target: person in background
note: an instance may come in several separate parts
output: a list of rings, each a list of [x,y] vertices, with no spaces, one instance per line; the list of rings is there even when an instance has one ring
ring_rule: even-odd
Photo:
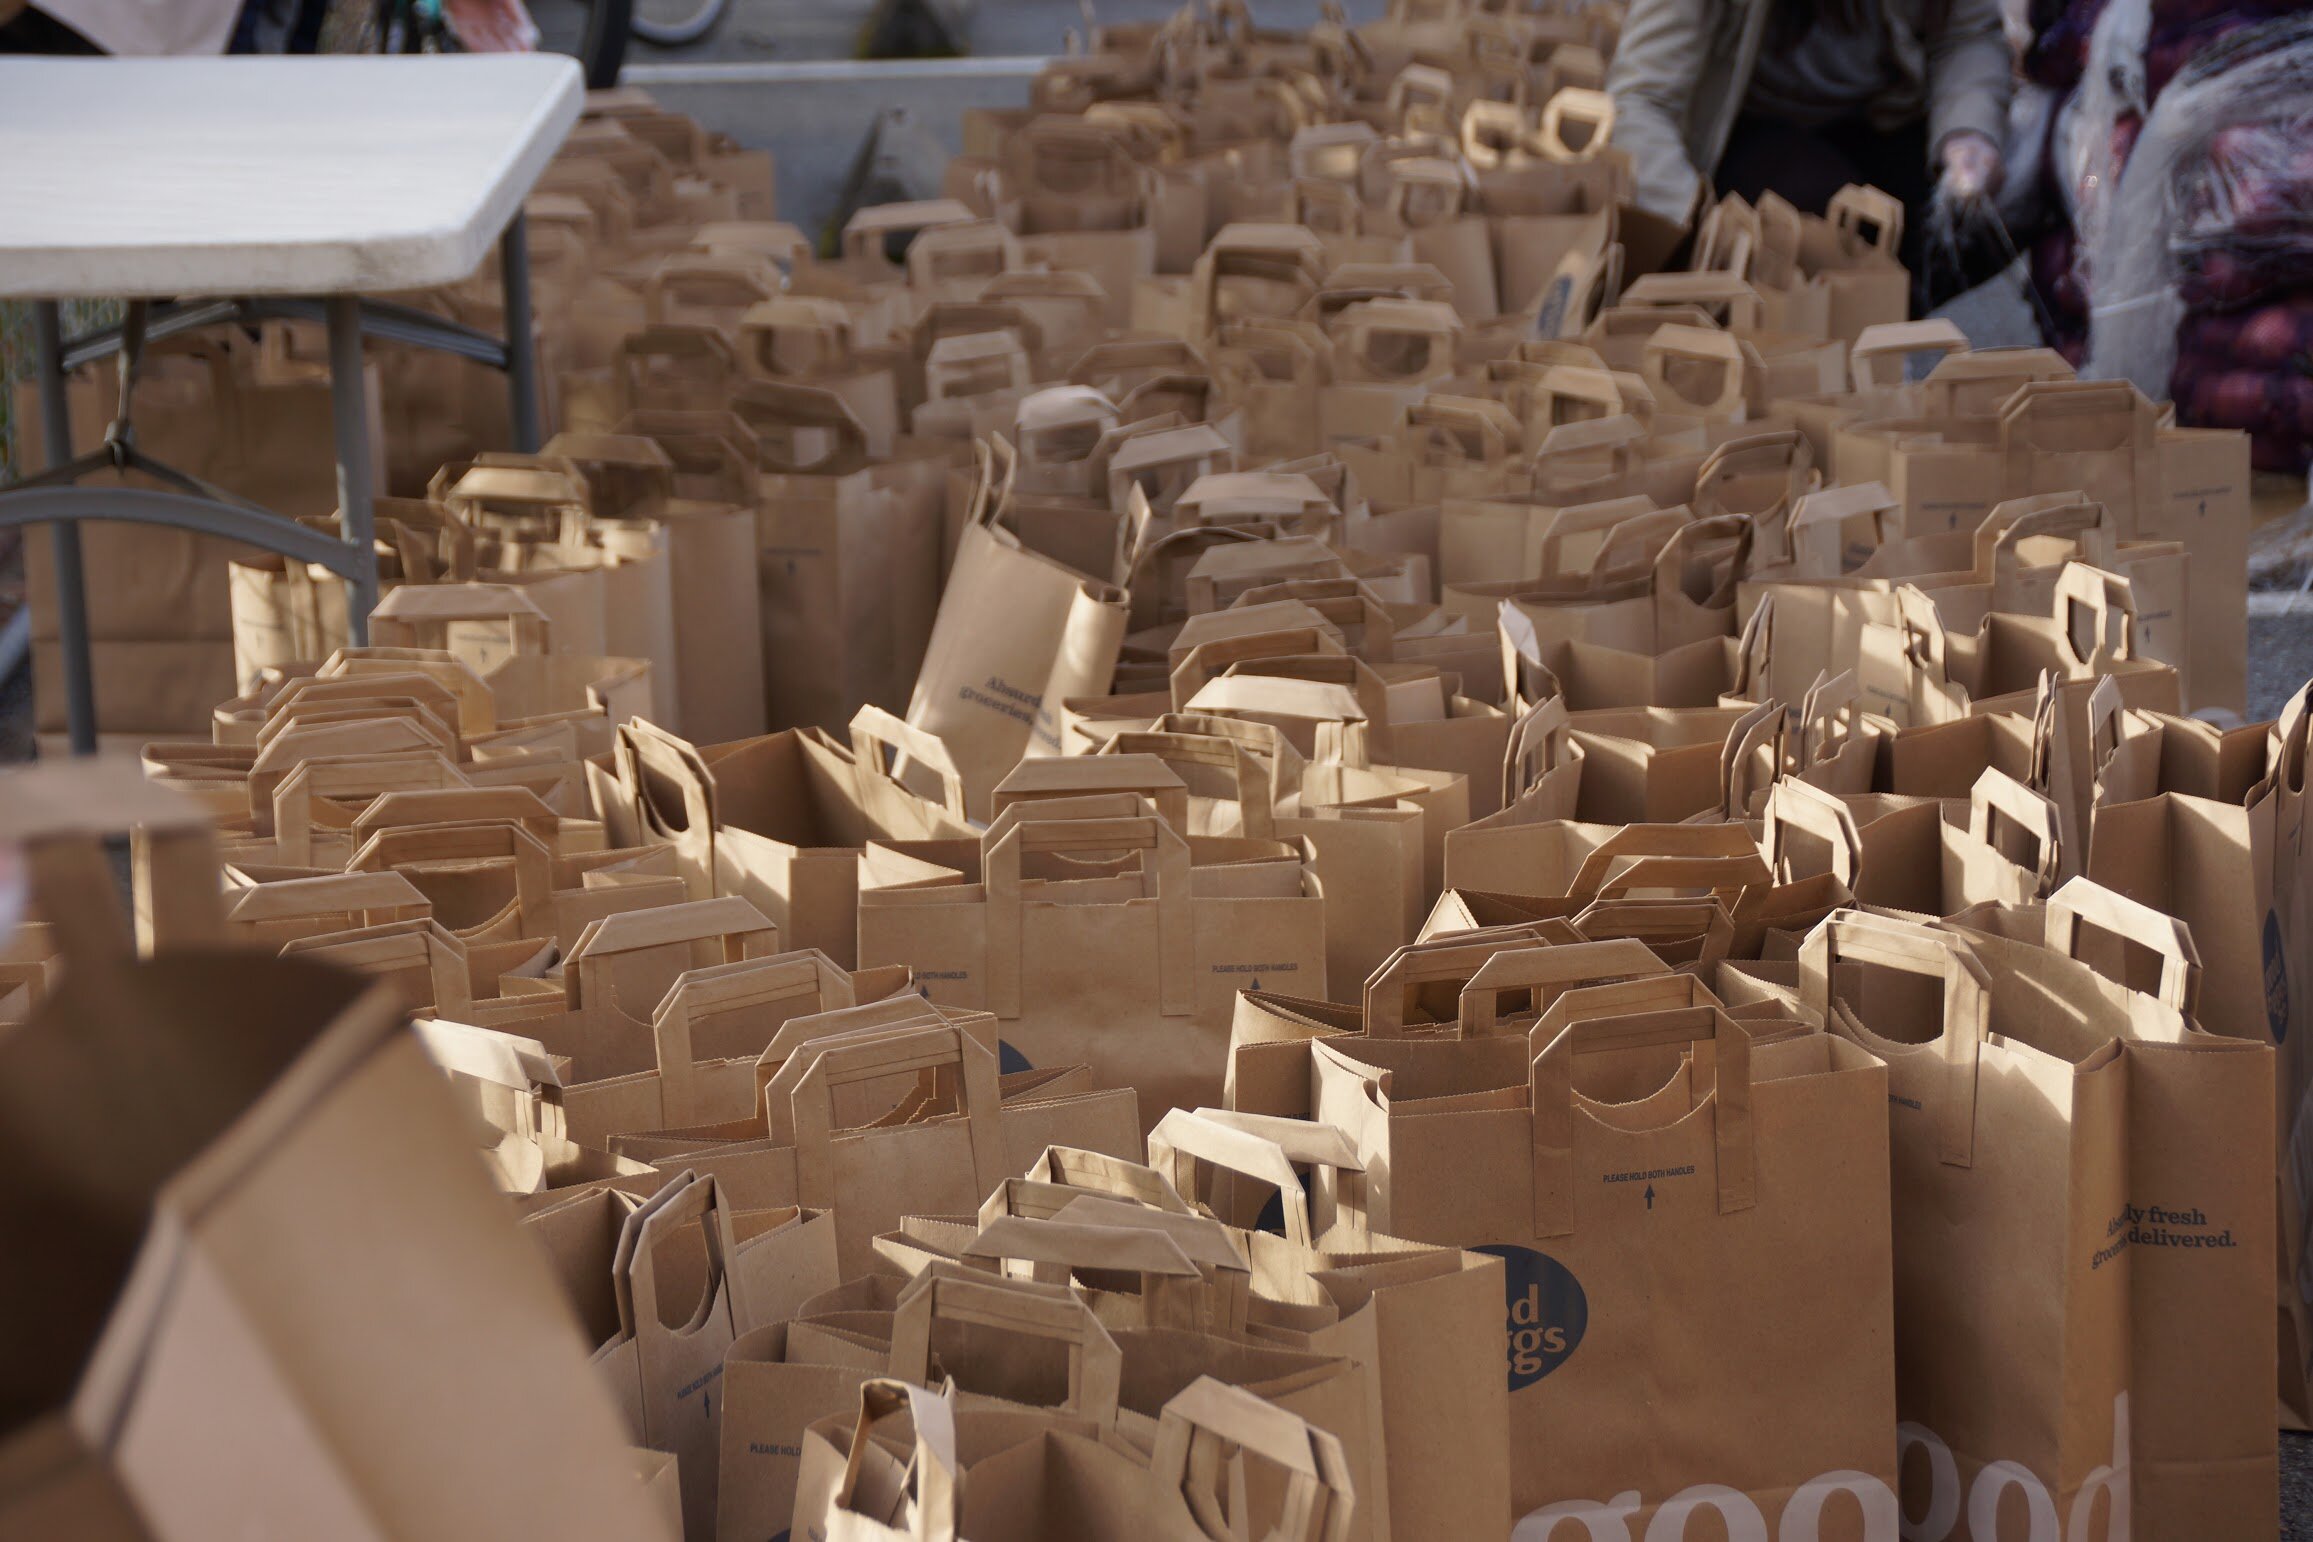
[[[1832,195],[1848,183],[1874,184],[1906,205],[1906,260],[1913,270],[1930,198],[1939,183],[1953,199],[1978,200],[1998,188],[2014,63],[1998,0],[1632,0],[1606,84],[1617,106],[1613,140],[1633,156],[1638,204],[1673,221],[1693,219],[1708,184],[1753,201],[1771,189],[1806,213],[1822,214]]]
[[[0,53],[142,56],[216,55],[226,50],[241,9],[241,0],[39,0],[27,6],[18,0],[0,0]]]
[[[37,0],[0,0],[0,54],[191,56],[258,51],[265,11],[279,10],[280,51],[303,54],[316,51],[329,0],[290,0],[270,8],[265,0]],[[444,0],[443,14],[462,48],[478,52],[515,52],[535,49],[538,33],[521,0]]]

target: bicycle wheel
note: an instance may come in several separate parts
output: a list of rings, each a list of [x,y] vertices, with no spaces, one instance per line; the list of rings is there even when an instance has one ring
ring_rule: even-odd
[[[629,0],[632,5],[631,29],[634,35],[651,44],[662,47],[675,47],[698,41],[715,26],[728,6],[728,0]]]
[[[623,63],[633,19],[634,0],[587,0],[589,15],[577,56],[583,68],[588,89],[607,89],[616,86]]]

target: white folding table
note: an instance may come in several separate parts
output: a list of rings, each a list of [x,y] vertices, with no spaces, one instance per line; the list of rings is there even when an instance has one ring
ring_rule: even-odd
[[[63,673],[74,752],[94,752],[96,723],[78,520],[106,519],[194,529],[320,565],[347,581],[352,640],[364,643],[377,586],[362,344],[365,336],[451,352],[506,371],[517,449],[535,450],[539,428],[522,201],[580,113],[584,90],[576,61],[556,55],[0,60],[0,297],[32,300],[46,470],[0,489],[0,526],[53,525]],[[304,528],[137,452],[127,409],[136,365],[147,342],[201,326],[284,318],[327,323],[342,540]],[[500,246],[506,337],[494,337],[417,309],[363,297],[462,281],[479,268],[493,241]],[[81,362],[121,354],[121,400],[101,451],[74,461],[65,379]],[[124,299],[126,321],[69,341],[62,336],[58,301]],[[170,489],[74,487],[78,478],[102,469],[136,470]]]

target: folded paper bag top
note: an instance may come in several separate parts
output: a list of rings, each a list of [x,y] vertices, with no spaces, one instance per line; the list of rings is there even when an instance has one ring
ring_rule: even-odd
[[[467,1154],[461,1120],[386,989],[318,964],[202,951],[70,974],[40,1013],[0,1041],[0,1148],[28,1175],[6,1204],[0,1295],[16,1322],[42,1323],[0,1381],[0,1533],[65,1536],[388,1535],[478,1539],[511,1535],[536,1522],[588,1538],[663,1537],[626,1454],[627,1438],[588,1367],[574,1316]]]

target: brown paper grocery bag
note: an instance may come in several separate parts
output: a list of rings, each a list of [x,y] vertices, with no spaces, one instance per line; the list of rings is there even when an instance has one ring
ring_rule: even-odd
[[[602,1075],[603,1053],[578,1062],[548,1095],[559,1108],[562,1133],[591,1150],[607,1149],[624,1136],[665,1130],[747,1126],[750,1133],[761,1127],[759,1109],[765,1065],[785,1059],[793,1021],[852,1008],[863,995],[872,1003],[906,987],[881,972],[852,976],[815,951],[765,955],[684,972],[672,981],[650,1015],[647,1071]],[[511,1023],[510,1032],[537,1032],[543,1047],[572,1042],[560,1024],[532,1019]],[[598,1079],[577,1081],[583,1070]]]
[[[716,1536],[719,1542],[750,1542],[783,1534],[792,1518],[803,1431],[813,1422],[855,1404],[861,1382],[883,1370],[883,1347],[863,1342],[832,1314],[770,1324],[740,1336],[726,1354],[722,1382],[724,1400]]]
[[[2109,1266],[2115,1217],[2125,1217],[2128,1195],[2126,1067],[2112,1042],[2009,1021],[2006,1033],[1992,1032],[1990,975],[1964,937],[1925,925],[1842,913],[1812,932],[1802,956],[1803,995],[1833,1034],[1864,1046],[1887,1063],[1893,1153],[1896,1353],[1906,1455],[1922,1447],[1927,1459],[1907,1461],[1907,1513],[1953,1513],[1952,1536],[1991,1536],[2004,1503],[2043,1515],[2085,1519],[2127,1484],[2129,1271]],[[2039,1323],[2023,1323],[2005,1310],[2026,1291],[2045,1306]],[[2033,1254],[2009,1240],[2025,1236],[2067,1239]],[[1929,1219],[1965,1216],[1959,1230]]]
[[[16,1360],[31,1401],[10,1430],[0,1525],[29,1535],[360,1534],[501,1537],[542,1522],[576,1536],[662,1536],[625,1457],[626,1438],[543,1259],[515,1235],[469,1154],[459,1115],[386,993],[319,965],[221,953],[70,973],[36,1019],[9,1032],[3,1141],[52,1177],[9,1233],[28,1243],[10,1286],[19,1315],[51,1323],[46,1353]],[[128,1112],[139,1084],[166,1088],[167,1119]],[[91,1216],[108,1215],[123,1247],[91,1253]],[[139,1248],[153,1289],[122,1293],[123,1271]],[[208,1009],[216,1032],[187,1036],[187,1013]],[[91,1363],[134,1371],[126,1380],[87,1377]],[[366,1184],[389,1198],[348,1207]]]
[[[1409,1040],[1325,1040],[1306,1047],[1315,1113],[1353,1130],[1368,1172],[1340,1186],[1374,1227],[1504,1257],[1514,1511],[1530,1525],[1630,1526],[1714,1509],[1734,1536],[1821,1515],[1835,1490],[1862,1507],[1861,1537],[1895,1517],[1894,1360],[1888,1334],[1890,1271],[1885,1209],[1884,1071],[1868,1056],[1816,1034],[1757,1043],[1717,1006],[1584,1018],[1567,995],[1533,1029],[1443,1045]],[[1750,1297],[1741,1338],[1665,1339],[1660,1330],[1666,1290],[1725,1302],[1730,1291]],[[1802,1254],[1870,1307],[1836,1324],[1789,1301],[1780,1282]],[[1523,985],[1558,948],[1501,954],[1468,983],[1463,1000]],[[1768,1442],[1726,1413],[1764,1394],[1791,1412]],[[1673,1401],[1632,1396],[1632,1377],[1675,1376],[1688,1391]],[[1649,1288],[1616,1288],[1621,1270],[1643,1271]],[[1826,1141],[1853,1155],[1836,1166],[1823,1162]]]
[[[344,580],[323,568],[267,554],[249,553],[228,568],[237,679],[252,688],[267,668],[326,658],[347,641]],[[432,501],[380,498],[374,508],[380,592],[400,583],[472,579],[476,544],[471,528]],[[303,522],[336,537],[340,522],[333,516]]]
[[[1135,1206],[1084,1197],[1046,1218],[995,1214],[975,1227],[919,1217],[879,1243],[887,1259],[917,1272],[894,1319],[892,1370],[912,1381],[923,1381],[932,1368],[930,1340],[960,1315],[955,1297],[965,1291],[1016,1308],[1039,1304],[1020,1291],[986,1291],[971,1271],[992,1269],[1076,1292],[1073,1315],[1105,1326],[1119,1356],[1116,1404],[1105,1416],[1120,1449],[1147,1451],[1156,1438],[1162,1404],[1187,1383],[1203,1375],[1256,1394],[1340,1438],[1350,1475],[1359,1490],[1375,1497],[1376,1511],[1351,1525],[1351,1539],[1387,1534],[1386,1469],[1377,1450],[1378,1350],[1370,1331],[1357,1335],[1359,1356],[1310,1346],[1307,1334],[1250,1332],[1244,1254],[1219,1222],[1182,1216],[1155,1217]],[[1045,1402],[1027,1394],[1035,1382],[1016,1369],[999,1381],[963,1360],[952,1329],[938,1361],[954,1382],[977,1396],[1000,1390],[1016,1401]],[[1103,1288],[1101,1283],[1136,1273],[1144,1285],[1139,1297]],[[1261,1308],[1262,1313],[1317,1323],[1324,1309],[1294,1314]],[[1089,1323],[1073,1330],[1091,1337]]]
[[[666,724],[707,743],[747,737],[762,726],[758,592],[748,580],[754,543],[752,478],[738,486],[700,483],[719,476],[727,462],[713,458],[714,471],[702,473],[695,460],[701,441],[676,444],[685,457],[639,435],[585,435],[564,433],[550,440],[542,454],[568,458],[590,480],[595,513],[607,519],[650,522],[664,534],[673,607],[675,716]]]
[[[2005,497],[2074,488],[2111,510],[2124,539],[2184,541],[2193,555],[2181,620],[2148,602],[2143,627],[2161,655],[2178,663],[2187,700],[2229,706],[2242,699],[2245,599],[2233,575],[2242,570],[2247,514],[2237,464],[2228,464],[2225,451],[2242,447],[2161,428],[2155,407],[2125,383],[2061,381],[2023,386],[2001,409],[1999,448],[2005,462]]]
[[[1060,1143],[1125,1156],[1138,1149],[1139,1127],[1133,1090],[1089,1090],[1081,1077],[1045,1090],[1028,1084],[1009,1098],[975,1014],[950,1015],[929,1002],[910,1012],[904,997],[866,1007],[791,1021],[781,1032],[795,1047],[763,1082],[762,1116],[750,1131],[731,1125],[620,1138],[613,1147],[646,1154],[664,1170],[709,1172],[751,1208],[797,1204],[836,1211],[838,1262],[847,1278],[868,1268],[875,1237],[896,1227],[904,1214],[967,1212],[1010,1171],[1024,1170],[1044,1147]]]
[[[2186,922],[2205,968],[2197,1018],[2212,1033],[2276,1045],[2278,1054],[2276,1119],[2283,1218],[2280,1296],[2284,1319],[2280,1388],[2284,1417],[2302,1423],[2308,1419],[2307,1364],[2313,1364],[2313,1312],[2295,1281],[2308,1241],[2306,1183],[2297,1174],[2295,1152],[2303,1137],[2301,1106],[2312,1078],[2301,1046],[2307,999],[2301,961],[2308,957],[2305,896],[2313,875],[2302,786],[2292,769],[2304,764],[2308,728],[2307,693],[2299,691],[2270,733],[2266,774],[2244,798],[2224,800],[2172,791],[2095,809],[2089,874],[2097,883]]]
[[[942,539],[934,479],[924,461],[872,465],[859,419],[839,397],[814,385],[750,378],[733,389],[732,406],[756,436],[758,462],[757,557],[768,717],[773,727],[813,726],[837,730],[864,704],[896,705],[918,667],[936,601]]]
[[[1008,447],[994,440],[982,448],[973,509],[944,593],[906,719],[944,742],[965,780],[967,813],[984,818],[994,785],[1026,753],[1057,752],[1059,701],[1105,692],[1126,625],[1125,595],[1101,578],[1077,573],[1028,549],[999,520],[1012,462]]]
[[[858,853],[868,839],[952,839],[967,835],[958,788],[946,807],[926,802],[884,776],[878,742],[895,737],[914,742],[879,709],[865,708],[857,741],[865,753],[858,759],[814,731],[798,730],[728,744],[693,746],[644,722],[624,725],[619,739],[619,785],[648,836],[672,842],[695,898],[737,894],[758,906],[792,946],[820,949],[847,968],[856,959]]]
[[[1040,1429],[1003,1410],[952,1405],[902,1381],[863,1385],[858,1415],[834,1415],[811,1428],[796,1526],[846,1542],[880,1539],[1009,1537],[1025,1542],[1201,1541],[1218,1530],[1251,1536],[1253,1526],[1282,1525],[1277,1535],[1342,1542],[1356,1502],[1338,1441],[1253,1394],[1205,1377],[1180,1390],[1166,1406],[1147,1457],[1053,1425]],[[911,1414],[908,1443],[888,1448],[876,1441],[875,1425],[904,1409]]]
[[[1798,778],[1784,778],[1768,791],[1763,808],[1763,846],[1780,879],[1787,882],[1829,872],[1863,902],[1942,918],[1979,904],[2028,904],[2053,889],[2062,864],[2054,802],[1994,768],[1985,770],[1970,790],[1963,824],[1948,822],[1943,801],[1876,794],[1836,795]]]
[[[719,1428],[714,1395],[724,1356],[739,1331],[754,1326],[751,1307],[735,1282],[737,1241],[712,1179],[684,1178],[669,1185],[625,1218],[610,1279],[618,1310],[620,1336],[598,1352],[596,1364],[633,1420],[638,1441],[677,1456],[686,1538],[713,1537]],[[703,1238],[706,1263],[692,1302],[674,1299],[676,1270],[661,1262],[682,1234]]]
[[[1446,840],[1447,884],[1451,888],[1555,900],[1596,898],[1654,884],[1721,888],[1768,884],[1772,874],[1746,825],[1722,822],[1660,825],[1618,825],[1547,819],[1524,824],[1485,827],[1469,835],[1457,831]]]
[[[1850,186],[1834,195],[1820,223],[1800,214],[1798,265],[1829,291],[1829,335],[1853,343],[1871,326],[1903,324],[1910,309],[1909,277],[1895,257],[1904,231],[1904,206],[1877,188]],[[1761,200],[1762,213],[1771,207],[1771,194]]]
[[[1005,1040],[1032,1066],[1087,1062],[1103,1082],[1140,1090],[1150,1124],[1166,1107],[1215,1103],[1219,1097],[1231,1000],[1239,987],[1264,979],[1304,982],[1322,992],[1325,964],[1324,903],[1310,879],[1303,850],[1276,842],[1183,837],[1143,798],[1124,794],[1016,804],[997,818],[977,847],[951,842],[934,862],[871,850],[861,870],[861,958],[875,964],[908,963],[934,1000],[997,1013]]]
[[[2262,1371],[2275,1357],[2263,1315],[2251,1306],[2265,1293],[2268,1184],[2260,1152],[2221,1133],[2260,1120],[2272,1062],[2265,1046],[2200,1031],[2190,1018],[2203,977],[2190,935],[2179,921],[2078,878],[2052,895],[2041,912],[2014,912],[1998,921],[1956,920],[1990,973],[1995,1024],[2023,1021],[2026,1038],[2050,1034],[2052,1022],[2121,1040],[2128,1074],[2128,1205],[2122,1233],[2109,1232],[2101,1257],[2125,1238],[2126,1254],[2108,1256],[2103,1267],[2128,1271],[2130,1304],[2129,1476],[2133,1495],[2129,1524],[2147,1533],[2196,1530],[2259,1535],[2274,1528],[2276,1440]],[[2207,1325],[2188,1345],[2173,1329],[2187,1320]]]
[[[1324,895],[1328,979],[1360,979],[1411,938],[1425,901],[1425,821],[1417,789],[1396,785],[1388,773],[1308,766],[1269,725],[1170,713],[1147,731],[1122,732],[1100,748],[1098,756],[1148,756],[1179,774],[1189,798],[1184,833],[1307,843],[1312,875]]]
[[[1502,1294],[1495,1260],[1482,1253],[1426,1248],[1371,1234],[1314,1236],[1298,1177],[1286,1182],[1297,1163],[1338,1166],[1317,1150],[1347,1145],[1332,1128],[1208,1109],[1170,1114],[1151,1135],[1151,1164],[1218,1209],[1226,1192],[1248,1213],[1252,1194],[1276,1188],[1285,1229],[1238,1232],[1251,1260],[1255,1294],[1334,1309],[1339,1319],[1311,1328],[1266,1321],[1258,1331],[1283,1343],[1362,1359],[1374,1373],[1381,1459],[1360,1488],[1386,1514],[1360,1519],[1396,1542],[1432,1537],[1493,1534],[1508,1512],[1509,1472],[1507,1441],[1484,1438],[1482,1431],[1505,1426],[1507,1390],[1499,1370],[1504,1346],[1496,1326]],[[1436,1418],[1430,1411],[1442,1406],[1459,1410],[1456,1417]]]

